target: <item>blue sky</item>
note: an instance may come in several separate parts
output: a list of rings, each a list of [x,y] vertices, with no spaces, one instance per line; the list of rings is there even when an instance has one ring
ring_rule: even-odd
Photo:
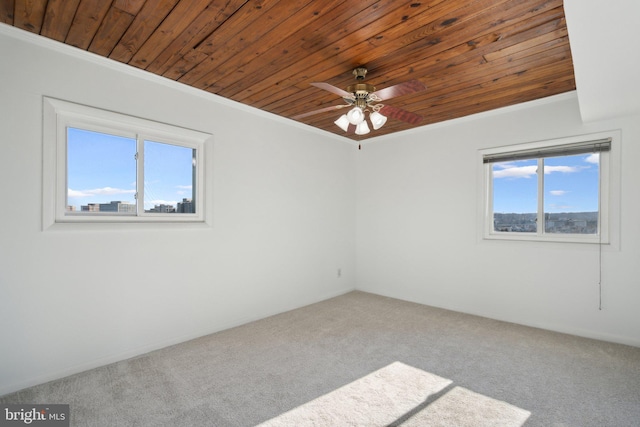
[[[545,212],[591,212],[598,211],[598,153],[580,155],[544,158],[545,170],[544,206]],[[522,161],[504,162],[493,164],[494,213],[535,213],[537,209],[537,160],[523,160]]]
[[[68,133],[68,171],[68,204],[76,206],[76,210],[80,210],[80,206],[90,203],[105,203],[116,201],[135,203],[136,181],[136,143],[134,139],[69,128]],[[168,204],[175,205],[184,198],[192,198],[193,149],[149,141],[145,141],[145,209],[149,209],[158,204]]]

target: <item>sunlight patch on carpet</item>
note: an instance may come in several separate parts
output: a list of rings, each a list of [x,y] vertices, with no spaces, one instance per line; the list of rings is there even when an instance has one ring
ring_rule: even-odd
[[[532,413],[515,406],[471,391],[461,387],[454,387],[453,389],[420,411],[400,426],[405,427],[443,426],[478,427],[521,427]]]
[[[420,426],[463,427],[521,427],[529,416],[530,412],[504,402],[490,398],[460,387],[454,387],[449,390],[444,390],[451,385],[452,381],[399,362],[395,362],[387,366],[355,381],[259,425],[258,427],[315,426],[363,426],[372,427],[394,425],[400,425],[408,427]]]

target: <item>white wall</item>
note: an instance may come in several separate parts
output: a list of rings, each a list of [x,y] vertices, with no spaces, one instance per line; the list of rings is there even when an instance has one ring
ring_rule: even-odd
[[[572,93],[529,104],[373,140],[364,146],[357,159],[357,289],[435,306],[538,327],[640,346],[640,208],[638,193],[640,170],[635,164],[640,155],[640,116],[582,124],[576,94]],[[611,167],[620,168],[621,197],[619,218],[620,244],[617,249],[605,247],[603,253],[602,310],[599,310],[598,245],[495,241],[484,241],[479,237],[478,200],[482,195],[477,182],[479,164],[478,149],[586,134],[613,129],[622,130],[622,162]]]
[[[104,60],[0,24],[0,191],[4,204],[0,216],[0,394],[331,297],[352,290],[355,285],[355,196],[354,145],[316,131],[179,85],[162,83],[162,79]],[[42,188],[42,99],[43,95],[213,133],[212,181],[207,193],[213,213],[211,227],[187,228],[132,228],[106,227],[101,230],[43,231],[41,224]],[[342,278],[337,278],[337,269],[342,268]]]
[[[629,52],[626,48],[640,37],[640,27],[637,22],[640,11],[640,3],[636,0],[618,0],[607,2],[605,7],[601,0],[564,0],[563,4],[566,16],[582,119],[587,122],[600,120],[640,113],[640,80],[637,76],[640,65],[640,55]]]

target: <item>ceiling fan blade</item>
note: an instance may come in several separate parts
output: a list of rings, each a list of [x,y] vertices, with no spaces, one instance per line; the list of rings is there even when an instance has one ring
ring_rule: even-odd
[[[417,124],[424,118],[417,114],[396,107],[385,105],[380,110],[380,114],[389,117],[406,122],[410,124]]]
[[[353,94],[327,83],[321,82],[317,82],[315,83],[311,83],[311,85],[330,92],[340,96],[341,97],[353,98]]]
[[[373,95],[377,96],[381,100],[386,100],[391,98],[421,91],[428,89],[421,81],[417,80],[411,80],[406,82],[402,83],[373,92]]]
[[[294,116],[290,117],[295,120],[296,120],[309,116],[329,111],[333,111],[339,109],[350,106],[348,104],[344,104],[342,105],[336,105],[327,107],[320,109],[307,112]]]

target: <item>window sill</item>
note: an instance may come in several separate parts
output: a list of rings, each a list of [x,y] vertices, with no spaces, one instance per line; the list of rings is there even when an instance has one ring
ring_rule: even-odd
[[[563,235],[533,235],[526,233],[515,233],[503,234],[494,233],[483,236],[483,240],[490,241],[510,241],[533,242],[565,243],[584,244],[610,245],[610,242],[606,239],[602,239],[598,236]]]

